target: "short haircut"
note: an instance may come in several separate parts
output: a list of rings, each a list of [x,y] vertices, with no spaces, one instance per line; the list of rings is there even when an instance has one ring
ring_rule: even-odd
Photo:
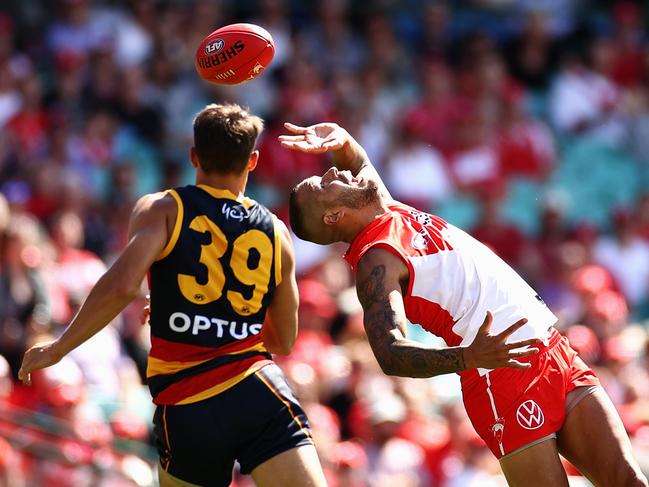
[[[304,214],[298,201],[298,190],[301,185],[296,185],[292,190],[289,197],[289,219],[291,228],[294,234],[299,238],[303,240],[310,240],[304,221]]]
[[[237,104],[210,104],[198,113],[193,122],[194,140],[194,147],[201,169],[207,173],[218,173],[222,174],[239,173],[244,171],[255,146],[257,138],[263,129],[263,122],[261,118],[251,115]]]

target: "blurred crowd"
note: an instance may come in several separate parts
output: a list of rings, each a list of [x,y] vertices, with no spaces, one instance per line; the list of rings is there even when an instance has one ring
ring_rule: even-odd
[[[95,487],[153,485],[156,456],[150,445],[151,401],[144,384],[149,327],[142,325],[143,297],[132,304],[115,322],[56,366],[34,376],[34,387],[22,387],[15,378],[26,346],[59,335],[93,285],[125,243],[129,212],[141,194],[193,182],[188,156],[193,115],[209,102],[235,101],[266,119],[259,166],[250,179],[249,194],[285,218],[288,190],[303,177],[322,172],[328,164],[326,157],[287,152],[276,143],[284,121],[303,124],[334,120],[348,129],[365,147],[395,198],[444,217],[489,245],[527,279],[559,317],[558,325],[587,363],[595,368],[621,415],[645,473],[649,470],[649,42],[646,35],[649,10],[644,2],[568,0],[318,0],[226,0],[167,1],[9,0],[0,4],[0,486]],[[299,337],[291,356],[279,359],[309,416],[331,487],[502,486],[498,465],[467,421],[455,376],[422,380],[390,378],[382,374],[363,335],[362,315],[340,246],[320,247],[295,240],[301,305]],[[273,64],[258,80],[236,87],[220,87],[203,82],[194,73],[193,54],[201,39],[215,28],[236,20],[260,24],[272,33],[277,49]],[[437,344],[436,339],[412,325],[412,338]],[[237,475],[236,486],[249,487],[250,480]]]

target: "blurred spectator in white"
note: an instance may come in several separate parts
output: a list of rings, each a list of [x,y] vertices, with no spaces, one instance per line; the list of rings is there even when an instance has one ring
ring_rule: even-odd
[[[409,441],[396,436],[397,430],[406,417],[406,408],[401,398],[395,394],[386,393],[376,398],[370,404],[370,416],[371,434],[370,441],[364,446],[368,459],[369,483],[370,487],[389,487],[397,485],[401,487],[423,487],[428,484],[424,469],[424,453],[420,447]]]
[[[289,20],[289,10],[287,7],[287,0],[257,0],[257,6],[258,12],[257,17],[253,18],[251,22],[264,27],[271,35],[275,44],[275,53],[272,64],[265,71],[272,72],[277,70],[283,68],[285,64],[291,60],[292,55],[291,28]]]
[[[56,252],[54,272],[57,283],[64,289],[71,300],[78,302],[84,299],[92,287],[106,270],[106,265],[93,253],[83,249],[84,235],[83,223],[79,215],[72,212],[63,212],[54,216],[51,225],[51,236]],[[69,314],[64,321],[68,321],[73,317]]]
[[[52,24],[47,36],[48,45],[55,55],[67,52],[86,54],[91,50],[111,40],[111,33],[107,30],[107,26],[99,23],[91,10],[89,0],[56,0],[60,7],[58,11],[60,18]]]
[[[0,251],[2,248],[2,243],[4,234],[9,224],[11,216],[9,205],[5,196],[0,192]],[[0,269],[2,269],[2,265],[0,262]]]
[[[399,132],[394,138],[394,145],[385,165],[385,181],[393,196],[398,200],[424,210],[430,210],[437,204],[454,193],[454,188],[443,157],[441,153],[419,138],[412,120],[406,120],[402,125]]]
[[[376,65],[369,65],[362,70],[355,100],[357,104],[352,107],[358,123],[357,133],[353,134],[366,150],[370,159],[376,167],[382,168],[389,148],[390,140],[400,108],[406,101],[408,95],[403,92],[397,92],[394,87],[389,84],[385,71]]]
[[[11,66],[13,27],[11,20],[8,16],[0,13],[0,128],[4,126],[20,109],[22,101],[18,89],[16,72]]]
[[[596,261],[609,270],[616,280],[627,300],[633,305],[639,305],[647,299],[649,291],[649,244],[638,236],[635,222],[630,212],[626,209],[618,209],[613,216],[614,236],[601,236],[594,249],[594,257]]]
[[[525,19],[530,12],[539,12],[546,16],[548,20],[548,27],[551,33],[555,36],[562,36],[571,32],[575,26],[575,16],[581,0],[495,0],[498,5],[509,4],[513,7],[510,11],[517,14],[513,17]],[[494,0],[484,0],[493,4]]]
[[[114,53],[117,64],[123,68],[131,68],[139,66],[150,57],[153,46],[152,32],[156,26],[157,21],[156,14],[156,3],[152,0],[138,0],[131,2],[132,13],[121,9],[103,9],[94,16],[96,20],[94,29],[99,32],[106,31],[106,38],[99,39],[100,42],[109,44]]]
[[[553,124],[562,135],[581,136],[595,142],[617,146],[622,144],[625,133],[624,121],[620,113],[620,90],[609,77],[616,54],[614,46],[609,39],[600,38],[595,40],[590,50],[590,60],[592,67],[588,67],[584,59],[574,51],[565,53],[561,63],[561,68],[550,93],[549,108]]]

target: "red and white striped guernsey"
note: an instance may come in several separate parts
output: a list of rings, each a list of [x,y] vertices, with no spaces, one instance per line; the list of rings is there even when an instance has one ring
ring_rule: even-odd
[[[378,217],[357,235],[344,256],[355,273],[360,259],[369,249],[377,247],[385,249],[399,256],[407,266],[410,274],[408,289],[404,297],[405,312],[409,321],[444,339],[449,346],[467,345],[472,342],[488,311],[493,314],[491,333],[496,334],[522,318],[528,318],[528,323],[509,337],[508,342],[531,338],[540,338],[547,344],[550,329],[557,319],[536,292],[508,265],[487,247],[466,233],[437,216],[425,213],[398,202],[392,202],[387,212]],[[487,371],[481,368],[481,376]]]

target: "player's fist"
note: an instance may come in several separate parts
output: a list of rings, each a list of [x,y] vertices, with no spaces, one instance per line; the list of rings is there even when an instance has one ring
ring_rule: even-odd
[[[531,348],[524,350],[516,350],[522,348],[540,344],[541,340],[535,338],[506,343],[508,337],[527,323],[527,319],[521,319],[495,336],[489,333],[493,320],[492,314],[488,311],[484,321],[472,343],[464,350],[465,369],[479,368],[494,369],[501,367],[507,367],[521,369],[526,369],[530,367],[529,363],[520,362],[516,359],[539,353],[539,348]]]

